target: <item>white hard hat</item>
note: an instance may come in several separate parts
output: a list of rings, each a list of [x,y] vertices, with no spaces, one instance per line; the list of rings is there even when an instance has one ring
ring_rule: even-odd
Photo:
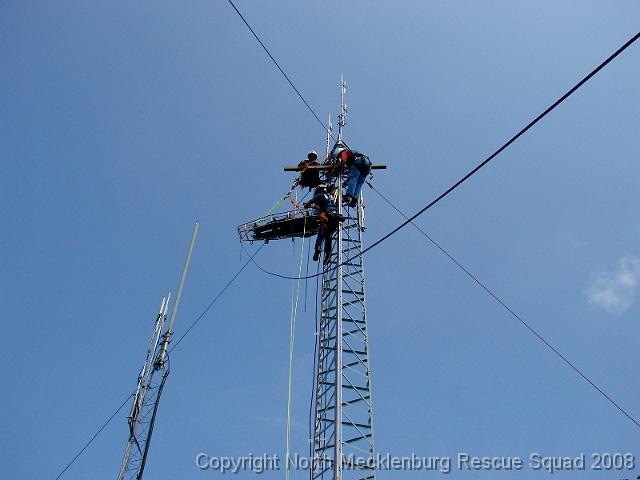
[[[310,156],[315,156],[315,158],[318,158],[318,155],[316,151],[312,150],[307,154],[307,158],[312,157]]]
[[[344,143],[340,140],[338,140],[335,145],[331,153],[332,157],[338,157],[343,151],[347,150],[347,149]]]

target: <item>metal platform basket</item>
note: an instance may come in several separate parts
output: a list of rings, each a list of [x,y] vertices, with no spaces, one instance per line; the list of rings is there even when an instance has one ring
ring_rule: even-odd
[[[265,241],[296,237],[308,237],[317,234],[319,225],[318,214],[316,209],[297,209],[290,211],[266,216],[238,226],[238,232],[241,241]]]

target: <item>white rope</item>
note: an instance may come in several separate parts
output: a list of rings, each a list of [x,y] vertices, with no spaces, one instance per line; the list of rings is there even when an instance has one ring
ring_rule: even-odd
[[[288,387],[287,413],[286,436],[285,471],[285,480],[289,480],[290,467],[291,415],[292,385],[293,354],[294,346],[296,321],[300,288],[300,280],[302,272],[302,268],[304,257],[304,249],[306,230],[306,216],[303,225],[303,233],[301,247],[300,260],[297,279],[292,289],[292,305],[290,323],[290,337],[289,360]],[[295,256],[295,242],[293,243],[294,249]]]

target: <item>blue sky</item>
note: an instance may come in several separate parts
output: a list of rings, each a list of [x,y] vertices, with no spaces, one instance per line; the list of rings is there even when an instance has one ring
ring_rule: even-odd
[[[0,4],[0,95],[2,262],[4,381],[0,441],[3,478],[53,478],[133,389],[162,294],[176,288],[193,221],[199,218],[202,226],[176,327],[179,336],[244,262],[235,227],[264,213],[294,180],[280,167],[299,161],[310,148],[324,149],[324,133],[226,2],[4,2]],[[238,0],[237,4],[321,118],[337,113],[339,75],[346,74],[349,111],[346,141],[390,169],[375,175],[375,186],[409,214],[416,211],[474,166],[638,31],[638,2],[375,1],[331,2],[263,2]],[[638,296],[640,221],[637,216],[640,46],[633,46],[465,185],[418,220],[420,225],[476,274],[635,417],[640,417]],[[639,453],[640,431],[413,230],[408,227],[366,255],[366,264],[377,449],[397,455],[530,455],[572,456],[602,452]],[[149,478],[218,478],[220,474],[195,468],[195,454],[240,455],[284,452],[291,284],[248,268],[174,353],[146,472]],[[312,378],[313,310],[310,305],[299,317],[294,363],[293,450],[306,453],[308,404]],[[62,478],[115,478],[127,437],[126,408]],[[402,219],[373,193],[367,190],[367,242],[373,242]],[[285,273],[294,272],[291,241],[268,244],[257,257],[263,266]],[[457,478],[548,478],[545,472],[455,472]],[[553,478],[617,479],[640,474],[635,472],[558,472]],[[380,478],[419,478],[440,473],[381,472]],[[267,472],[263,478],[279,478],[283,472]]]

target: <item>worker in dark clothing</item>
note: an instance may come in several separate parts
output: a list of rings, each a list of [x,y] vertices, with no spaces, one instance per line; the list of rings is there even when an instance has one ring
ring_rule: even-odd
[[[349,176],[346,191],[343,197],[345,203],[351,207],[357,206],[363,184],[367,177],[371,171],[371,162],[367,156],[359,152],[353,151],[349,148],[339,139],[332,151],[332,156],[336,158],[344,168],[349,171]]]
[[[308,201],[303,204],[305,208],[316,208],[319,213],[319,228],[315,246],[315,250],[313,260],[318,261],[324,242],[324,264],[328,263],[331,256],[332,246],[332,236],[337,229],[340,220],[340,216],[337,211],[334,201],[326,191],[326,187],[323,183],[316,186],[314,196]]]
[[[314,150],[311,150],[307,156],[307,160],[304,160],[297,165],[301,170],[300,179],[298,184],[303,187],[314,188],[318,186],[321,183],[318,169],[312,168],[308,168],[306,167],[319,165],[317,160],[318,156]]]

